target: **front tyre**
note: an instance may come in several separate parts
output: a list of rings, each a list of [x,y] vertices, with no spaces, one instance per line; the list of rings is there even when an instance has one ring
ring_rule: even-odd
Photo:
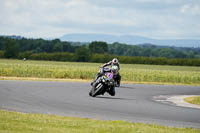
[[[89,93],[89,96],[92,96],[92,89]]]
[[[101,92],[103,88],[103,84],[101,83],[97,83],[99,84],[94,85],[92,89],[89,93],[90,96],[95,97],[100,94],[101,94]]]

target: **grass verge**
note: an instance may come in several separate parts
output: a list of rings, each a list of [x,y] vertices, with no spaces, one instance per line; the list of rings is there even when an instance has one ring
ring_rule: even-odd
[[[192,104],[200,105],[200,96],[192,96],[194,97],[190,97],[184,98],[184,102],[185,101]]]
[[[154,124],[153,124],[131,123],[123,121],[109,121],[95,120],[83,118],[66,117],[60,116],[51,115],[37,114],[29,114],[13,112],[8,111],[0,110],[0,132],[3,133],[34,133],[38,132],[45,133],[107,133],[105,132],[114,133],[200,133],[200,129],[184,128],[176,128],[161,126]]]

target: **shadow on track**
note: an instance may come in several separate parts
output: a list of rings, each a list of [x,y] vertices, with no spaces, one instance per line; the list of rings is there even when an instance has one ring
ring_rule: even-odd
[[[128,99],[124,98],[112,97],[99,96],[96,96],[96,98],[108,99],[112,99],[123,100],[136,100],[134,99]]]
[[[131,89],[135,89],[136,88],[125,86],[120,86],[119,88]]]

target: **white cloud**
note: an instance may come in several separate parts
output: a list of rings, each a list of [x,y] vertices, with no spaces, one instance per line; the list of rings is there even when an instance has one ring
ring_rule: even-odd
[[[180,0],[167,0],[163,1],[155,0],[134,0],[136,1],[128,0],[127,1],[121,0],[118,1],[114,0],[103,0],[99,1],[95,0],[0,0],[0,34],[18,34],[31,37],[51,37],[55,36],[57,37],[67,33],[85,32],[117,34],[137,34],[156,38],[157,37],[172,37],[186,37],[189,33],[193,36],[200,36],[197,26],[200,22],[200,18],[194,17],[200,13],[200,5],[194,1],[196,0],[191,0],[189,4],[187,2]],[[190,16],[191,13],[195,16]]]
[[[184,13],[194,15],[200,15],[200,4],[186,4],[182,6],[180,10],[183,14]]]

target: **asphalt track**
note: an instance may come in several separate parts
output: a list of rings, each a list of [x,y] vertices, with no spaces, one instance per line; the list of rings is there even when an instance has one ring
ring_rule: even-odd
[[[163,125],[179,127],[185,127],[200,128],[200,109],[196,109],[184,107],[180,107],[176,106],[171,103],[163,103],[155,101],[153,97],[161,95],[200,95],[200,86],[184,86],[162,85],[153,85],[131,84],[122,84],[120,88],[116,88],[116,96],[112,97],[107,94],[95,98],[89,97],[88,93],[90,89],[90,84],[85,82],[84,83],[78,82],[64,82],[30,81],[16,81],[2,80],[0,83],[0,109],[14,110],[15,111],[33,113],[38,113],[53,114],[67,116],[73,116],[106,120],[124,120],[134,122],[150,123],[154,123]]]

